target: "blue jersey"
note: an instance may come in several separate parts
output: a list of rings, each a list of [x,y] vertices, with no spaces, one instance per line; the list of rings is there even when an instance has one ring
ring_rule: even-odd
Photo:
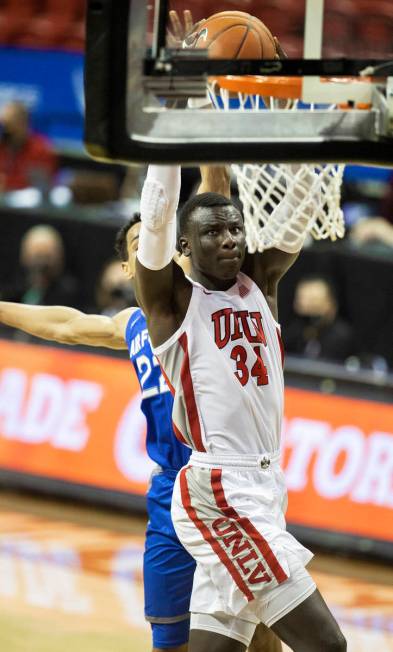
[[[139,308],[130,317],[126,330],[126,341],[130,356],[138,377],[142,392],[141,408],[147,420],[147,441],[146,446],[149,457],[164,469],[178,470],[187,464],[192,451],[177,440],[172,428],[172,412],[173,400],[168,387],[161,372],[160,366],[152,351],[147,329],[145,316]]]

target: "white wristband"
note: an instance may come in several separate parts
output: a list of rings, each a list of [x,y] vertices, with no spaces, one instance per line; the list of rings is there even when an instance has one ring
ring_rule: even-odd
[[[170,263],[176,251],[176,212],[179,200],[181,179],[180,166],[164,166],[150,165],[142,191],[140,207],[141,213],[141,227],[139,238],[137,257],[143,266],[152,270],[162,269]]]

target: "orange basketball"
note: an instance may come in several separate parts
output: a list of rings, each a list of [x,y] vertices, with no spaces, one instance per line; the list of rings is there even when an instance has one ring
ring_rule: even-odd
[[[186,39],[188,46],[208,49],[210,58],[239,59],[274,59],[277,53],[275,41],[270,31],[262,21],[247,13],[239,11],[224,11],[213,15],[200,25],[199,30]]]

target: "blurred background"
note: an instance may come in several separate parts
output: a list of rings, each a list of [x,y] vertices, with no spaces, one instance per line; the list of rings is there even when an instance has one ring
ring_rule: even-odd
[[[346,166],[342,197],[346,228],[346,237],[337,243],[307,242],[298,262],[280,285],[280,317],[286,354],[287,393],[283,456],[290,496],[289,526],[305,541],[348,552],[361,551],[386,559],[392,555],[393,515],[393,169]],[[30,304],[67,305],[89,312],[111,315],[136,302],[131,287],[123,279],[113,246],[117,230],[138,207],[145,168],[100,164],[88,158],[83,150],[83,62],[85,1],[81,0],[0,0],[0,299]],[[144,510],[144,494],[152,466],[144,450],[145,425],[139,410],[139,389],[124,352],[78,350],[46,344],[0,325],[0,478],[3,488],[18,487],[140,510]],[[391,0],[326,0],[325,56],[350,56],[385,56],[393,51],[393,16]],[[237,8],[262,16],[290,56],[302,56],[304,2],[265,0],[264,9],[254,0],[233,1],[215,2],[214,10]],[[198,169],[184,168],[181,201],[185,201],[199,183]],[[78,421],[65,430],[62,424],[68,411],[75,408],[75,382],[78,388]],[[211,2],[191,3],[195,20],[211,13]],[[170,7],[181,11],[191,5],[184,0],[173,0]]]

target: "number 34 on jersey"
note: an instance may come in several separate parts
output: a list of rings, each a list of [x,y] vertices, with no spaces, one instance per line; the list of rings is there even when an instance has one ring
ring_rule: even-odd
[[[214,339],[218,348],[222,349],[227,346],[229,342],[234,342],[245,338],[252,346],[252,353],[239,342],[235,344],[231,350],[230,357],[235,363],[234,375],[243,386],[247,384],[251,377],[258,386],[268,385],[268,372],[262,358],[262,348],[267,346],[266,337],[264,331],[261,312],[255,311],[250,311],[245,310],[235,311],[231,308],[224,308],[212,314],[212,320],[214,327]]]

